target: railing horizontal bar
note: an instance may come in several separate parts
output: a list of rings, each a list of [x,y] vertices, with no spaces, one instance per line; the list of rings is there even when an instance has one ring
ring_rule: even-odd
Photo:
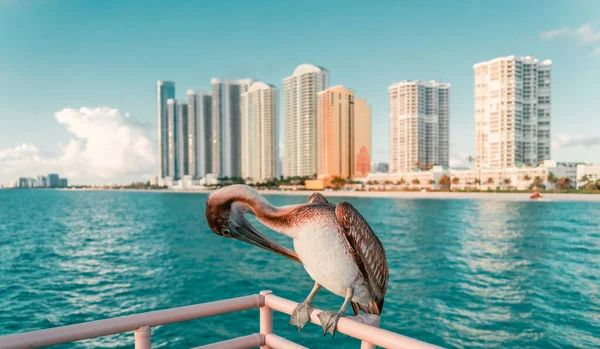
[[[360,323],[348,318],[342,318],[338,321],[337,331],[350,336],[376,345],[384,348],[395,349],[440,349],[440,347],[398,334],[386,330]],[[273,309],[291,315],[298,303],[270,294],[265,296],[265,305]],[[310,321],[315,324],[320,325],[318,314],[323,311],[316,308],[311,314]]]
[[[264,297],[260,295],[252,295],[242,297],[182,307],[155,311],[84,323],[65,326],[42,330],[22,333],[0,337],[0,349],[8,349],[35,348],[76,341],[131,331],[144,326],[156,326],[196,319],[259,307],[264,305]]]
[[[264,335],[258,333],[249,335],[232,339],[210,344],[194,348],[192,349],[248,349],[255,348],[261,346],[265,344],[265,340]]]
[[[273,349],[308,349],[308,348],[298,344],[290,341],[282,337],[278,336],[274,334],[269,334],[265,336],[265,344]]]

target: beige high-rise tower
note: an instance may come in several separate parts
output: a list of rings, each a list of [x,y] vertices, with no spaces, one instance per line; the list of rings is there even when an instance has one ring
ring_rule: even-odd
[[[448,166],[449,160],[449,94],[450,84],[434,81],[404,81],[393,84],[388,87],[390,108],[390,172],[406,172],[416,167],[427,168],[435,165]]]
[[[345,178],[365,175],[369,172],[371,140],[370,108],[364,99],[355,99],[353,90],[346,89],[341,85],[326,89],[317,94],[318,105],[317,118],[317,174],[323,178],[340,177]]]
[[[367,103],[366,99],[360,98],[355,98],[354,105],[354,121],[353,125],[354,129],[353,133],[354,137],[353,148],[354,146],[354,154],[353,158],[354,162],[352,166],[352,177],[365,177],[370,172],[371,166],[371,108]]]
[[[551,119],[550,97],[551,93],[551,60],[540,62],[533,56],[521,57],[507,56],[480,63],[474,65],[476,142],[476,159],[478,168],[504,168],[522,164],[536,165],[550,158],[551,139],[550,135]]]
[[[250,178],[254,181],[262,181],[279,176],[278,165],[279,161],[278,142],[278,92],[276,87],[260,82],[254,82],[245,93],[241,94],[241,150],[241,172],[244,179]]]
[[[317,162],[316,157],[316,125],[317,103],[317,93],[328,87],[329,83],[329,72],[322,68],[308,64],[301,64],[294,71],[293,75],[284,79],[284,109],[285,145],[284,176],[310,176],[316,173]]]

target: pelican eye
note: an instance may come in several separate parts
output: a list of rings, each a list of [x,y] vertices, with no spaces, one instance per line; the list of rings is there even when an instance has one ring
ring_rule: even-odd
[[[222,230],[222,234],[228,236],[230,235],[230,230],[226,228]]]

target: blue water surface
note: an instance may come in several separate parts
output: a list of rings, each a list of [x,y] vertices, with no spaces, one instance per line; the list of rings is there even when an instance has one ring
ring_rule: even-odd
[[[513,202],[474,200],[391,199],[377,198],[342,198],[353,204],[366,218],[385,246],[390,270],[390,278],[381,327],[448,348],[600,348],[600,204],[591,202]],[[299,264],[240,242],[216,236],[207,227],[204,215],[206,195],[146,192],[77,192],[46,190],[0,190],[0,335],[40,329],[251,294],[268,289],[281,296],[297,301],[303,300],[312,288],[312,281]],[[258,309],[153,328],[153,348],[187,348],[258,332]],[[289,315],[276,313],[274,331],[280,335],[311,348],[359,348],[359,341],[339,334],[334,338],[323,336],[321,327],[309,324],[301,334],[288,325]],[[132,348],[133,334],[128,333],[59,346],[63,348]],[[317,307],[337,310],[343,299],[322,290],[316,298]],[[275,195],[267,197],[275,206],[305,202],[307,197]],[[259,227],[274,239],[291,247],[287,238]]]

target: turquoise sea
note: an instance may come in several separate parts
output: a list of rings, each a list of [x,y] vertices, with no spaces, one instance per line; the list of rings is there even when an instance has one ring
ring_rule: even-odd
[[[385,246],[391,271],[381,327],[448,348],[600,348],[600,204],[591,202],[514,202],[465,200],[343,198],[355,206],[366,218]],[[269,288],[276,294],[300,302],[311,290],[312,282],[300,265],[243,243],[218,237],[207,228],[204,216],[206,195],[147,192],[77,192],[46,190],[0,190],[0,335],[46,328],[257,293]],[[153,328],[154,348],[188,348],[234,337],[258,332],[258,309],[245,312]],[[321,327],[309,324],[302,333],[287,325],[289,316],[276,313],[274,330],[280,335],[312,348],[358,348],[358,341],[339,334],[334,338],[323,337]],[[63,348],[132,348],[133,334],[129,333],[59,346]],[[336,310],[344,300],[322,290],[316,298],[317,307]],[[301,196],[267,196],[274,205],[301,203],[307,199]],[[286,238],[273,233],[266,234],[290,246]]]

